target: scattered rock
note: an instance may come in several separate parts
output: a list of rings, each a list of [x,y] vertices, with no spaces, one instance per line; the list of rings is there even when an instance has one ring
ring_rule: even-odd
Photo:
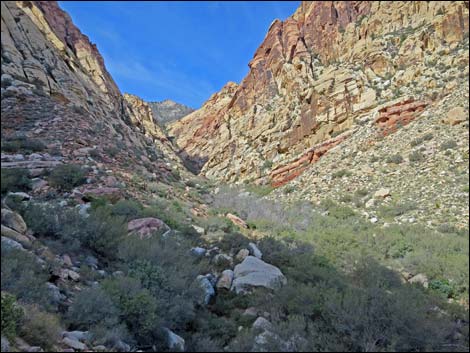
[[[259,259],[263,258],[262,257],[262,253],[257,246],[257,245],[251,242],[250,242],[248,246],[249,250],[251,255]]]
[[[20,201],[29,201],[31,198],[32,197],[28,194],[24,192],[8,192],[7,197],[15,198],[16,199]]]
[[[1,352],[9,352],[10,350],[10,344],[7,338],[3,336],[1,336]]]
[[[382,188],[378,190],[377,190],[374,195],[375,198],[381,198],[383,199],[387,197],[391,196],[390,191],[390,189],[386,188]]]
[[[38,178],[33,178],[31,181],[31,187],[34,192],[39,192],[47,188],[48,186],[48,182],[42,179]]]
[[[185,349],[185,340],[181,337],[177,335],[169,329],[166,328],[164,329],[167,335],[167,345],[170,350],[177,351],[184,351]]]
[[[196,255],[194,256],[200,257],[204,256],[206,253],[206,249],[199,247],[193,247],[191,250],[191,254]]]
[[[64,331],[62,334],[63,337],[65,337],[69,338],[73,340],[82,341],[80,342],[85,342],[90,339],[90,335],[88,331]]]
[[[442,119],[441,122],[452,126],[457,125],[461,123],[466,121],[468,117],[468,114],[466,113],[464,108],[459,106],[452,109],[448,112],[446,118]]]
[[[64,337],[62,341],[64,344],[73,349],[83,351],[87,349],[86,345],[79,341],[68,337]]]
[[[232,265],[233,261],[232,257],[228,256],[230,255],[222,254],[218,254],[213,258],[213,262],[216,266],[227,267]]]
[[[206,305],[208,305],[211,301],[214,296],[215,296],[215,292],[214,287],[210,280],[209,276],[212,276],[210,275],[198,275],[196,279],[200,287],[204,292],[204,294],[202,302]]]
[[[415,283],[421,284],[423,287],[428,288],[429,282],[427,276],[423,274],[418,274],[407,281],[412,284]]]
[[[286,278],[278,268],[252,256],[248,256],[242,263],[235,266],[234,274],[234,278],[231,289],[237,293],[241,293],[256,287],[265,287],[274,290],[279,288],[287,282]]]
[[[216,287],[219,289],[225,289],[230,290],[233,280],[234,276],[234,272],[232,270],[228,269],[224,271],[223,271],[217,283]]]
[[[196,225],[192,225],[192,226],[196,231],[198,234],[203,235],[205,234],[205,229]]]
[[[143,218],[131,220],[128,224],[128,232],[131,234],[137,234],[141,239],[148,238],[155,234],[157,232],[170,230],[170,227],[161,220],[157,218],[147,217],[149,218]]]
[[[242,262],[246,257],[250,255],[250,253],[248,249],[242,249],[237,253],[236,257],[235,257],[238,262]]]
[[[252,325],[253,329],[256,329],[265,331],[269,331],[273,329],[273,327],[271,323],[269,321],[262,317],[258,317]]]
[[[11,239],[19,243],[25,247],[26,248],[31,248],[32,244],[31,240],[26,236],[17,232],[11,228],[7,227],[2,224],[1,227],[1,234],[2,238],[3,236]]]
[[[2,236],[1,237],[1,244],[6,248],[12,249],[25,250],[23,246],[19,243],[16,241],[6,237]]]
[[[242,228],[248,228],[247,224],[240,218],[230,213],[227,213],[226,216],[232,223]]]

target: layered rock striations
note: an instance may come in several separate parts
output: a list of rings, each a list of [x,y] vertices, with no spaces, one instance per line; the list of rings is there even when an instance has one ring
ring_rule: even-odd
[[[151,108],[138,97],[127,95],[123,96],[105,67],[103,59],[95,45],[73,24],[68,14],[61,10],[56,2],[42,1],[7,1],[1,3],[2,59],[2,141],[20,138],[41,141],[47,147],[46,151],[67,163],[89,163],[91,158],[103,168],[129,174],[129,170],[162,179],[175,173],[187,173],[160,126],[154,121]]]
[[[276,170],[305,155],[317,146],[347,131],[356,130],[362,118],[379,116],[378,107],[400,98],[421,102],[436,100],[436,95],[450,93],[449,85],[439,86],[438,79],[446,76],[446,67],[468,68],[468,52],[461,47],[468,39],[468,2],[315,2],[303,2],[296,12],[284,22],[276,20],[272,23],[264,40],[249,63],[250,71],[239,85],[229,84],[207,101],[201,109],[170,125],[169,130],[185,158],[196,164],[201,173],[211,178],[233,182],[250,181],[280,185],[290,180],[272,180]]]

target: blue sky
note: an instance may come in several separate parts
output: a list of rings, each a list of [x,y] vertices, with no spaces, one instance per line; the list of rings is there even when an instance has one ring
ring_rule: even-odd
[[[296,1],[290,2],[259,2],[255,1],[237,2],[151,2],[139,1],[117,2],[105,2],[59,1],[60,6],[69,13],[75,23],[98,47],[105,60],[106,66],[122,92],[135,94],[148,101],[160,101],[167,98],[197,108],[228,81],[240,82],[248,71],[248,63],[266,35],[268,27],[275,18],[285,19],[294,13],[300,2]]]

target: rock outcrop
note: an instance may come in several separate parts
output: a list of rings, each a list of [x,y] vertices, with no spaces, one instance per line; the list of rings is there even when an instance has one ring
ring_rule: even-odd
[[[168,180],[174,177],[175,173],[184,174],[186,170],[163,131],[155,122],[150,107],[137,97],[128,95],[123,96],[105,67],[104,61],[97,48],[72,22],[70,16],[60,9],[56,1],[7,1],[1,3],[2,59],[2,117],[1,121],[2,142],[18,139],[41,141],[45,153],[40,154],[45,158],[32,158],[34,153],[19,160],[9,160],[4,162],[2,153],[2,168],[26,168],[32,172],[44,169],[52,169],[57,165],[64,163],[84,164],[92,158],[98,169],[106,169],[125,176],[130,172],[139,172],[150,177]]]
[[[448,67],[458,67],[468,74],[468,51],[464,47],[468,37],[468,2],[325,2],[303,2],[296,12],[284,22],[276,20],[272,23],[264,40],[249,63],[250,71],[240,84],[229,83],[219,93],[215,94],[198,110],[170,125],[169,130],[181,150],[181,156],[194,165],[195,169],[209,178],[234,182],[253,181],[281,186],[302,174],[320,156],[313,151],[329,141],[346,142],[349,133],[361,130],[363,120],[380,115],[379,122],[388,117],[383,134],[393,133],[397,124],[406,124],[440,96],[450,91],[448,85],[439,85],[437,79],[448,76]],[[403,109],[397,116],[390,112],[396,109]],[[400,101],[399,106],[390,106],[392,101]],[[334,140],[339,134],[346,138]]]
[[[164,126],[170,123],[180,119],[194,111],[194,109],[182,104],[175,102],[171,100],[167,99],[160,102],[148,102],[153,114],[155,121],[159,124]]]
[[[287,282],[286,278],[278,268],[263,261],[253,256],[248,256],[243,261],[243,262],[234,267],[234,277],[231,289],[237,293],[242,293],[257,287],[262,287],[274,290],[278,289]]]

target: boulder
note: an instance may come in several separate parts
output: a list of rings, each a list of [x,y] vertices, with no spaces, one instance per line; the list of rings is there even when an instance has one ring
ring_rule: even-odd
[[[31,199],[31,196],[28,194],[24,192],[8,192],[7,197],[8,198],[12,198],[21,201],[27,201]]]
[[[184,351],[185,349],[185,340],[181,337],[177,335],[169,329],[165,328],[164,330],[166,334],[167,338],[167,343],[168,349],[169,349],[173,351]]]
[[[466,113],[464,108],[459,106],[459,107],[452,108],[447,114],[445,118],[441,120],[442,123],[447,124],[452,126],[457,125],[461,123],[466,121],[468,117],[468,113]]]
[[[262,287],[274,290],[278,289],[287,282],[286,278],[278,268],[252,256],[248,256],[243,262],[235,266],[234,274],[234,278],[231,289],[237,293],[242,293],[247,291],[256,287]]]
[[[87,349],[86,345],[78,340],[67,337],[64,337],[62,341],[64,344],[73,349],[83,351]]]
[[[199,286],[203,291],[203,298],[200,302],[206,305],[208,305],[211,301],[214,296],[215,296],[215,292],[213,284],[210,279],[211,275],[201,275],[197,276],[196,281],[198,282]]]
[[[273,329],[273,327],[271,323],[266,319],[262,317],[258,317],[253,324],[252,327],[254,329],[265,331],[269,331]]]
[[[23,246],[19,243],[16,241],[11,239],[4,236],[1,236],[1,243],[2,247],[9,248],[7,249],[12,249],[25,250]]]
[[[230,213],[227,213],[226,216],[232,223],[242,228],[248,228],[247,224],[240,218]]]
[[[203,235],[205,234],[205,229],[196,225],[192,225],[193,229],[195,229],[195,230],[198,234]]]
[[[10,344],[7,338],[3,336],[1,336],[1,352],[9,352],[10,350]]]
[[[193,247],[191,250],[191,254],[192,254],[197,257],[201,257],[205,255],[206,253],[206,249],[199,247]]]
[[[250,253],[248,249],[241,249],[237,254],[235,257],[238,262],[242,262],[246,257],[250,255]]]
[[[1,208],[1,224],[2,224],[18,232],[23,234],[26,232],[27,228],[26,224],[21,216],[17,213],[5,208]]]
[[[234,272],[232,270],[228,269],[224,271],[223,271],[216,285],[217,289],[225,289],[230,290],[234,276]]]
[[[87,188],[82,191],[84,198],[85,201],[90,201],[98,197],[102,197],[108,200],[113,203],[118,201],[123,197],[121,189],[117,188],[109,187],[98,187],[96,188]]]
[[[391,196],[390,191],[390,189],[386,188],[382,188],[378,190],[377,190],[374,195],[375,198],[383,198],[381,199]]]
[[[86,342],[90,337],[90,335],[88,331],[64,331],[62,334],[63,337],[65,337],[69,338],[73,340],[81,341],[82,342]]]
[[[217,254],[213,259],[213,263],[217,266],[227,267],[232,265],[233,261],[232,257],[228,255],[224,254]]]
[[[151,237],[154,233],[162,231],[166,231],[170,230],[169,226],[167,225],[161,220],[157,218],[147,217],[149,218],[143,218],[131,220],[128,224],[128,232],[131,234],[136,234],[142,239]]]
[[[1,228],[1,236],[9,238],[19,243],[25,247],[26,248],[31,248],[32,244],[31,240],[26,236],[17,232],[17,231],[5,226],[2,223]]]
[[[47,186],[48,188],[48,182],[42,179],[38,178],[33,178],[32,181],[31,187],[34,192],[38,192],[45,189]]]
[[[412,284],[415,283],[421,284],[423,287],[428,288],[429,282],[427,276],[423,274],[417,274],[408,280],[408,282]]]
[[[251,242],[250,242],[248,246],[248,248],[250,252],[251,255],[259,259],[263,258],[262,257],[262,253],[257,246],[257,245]]]

